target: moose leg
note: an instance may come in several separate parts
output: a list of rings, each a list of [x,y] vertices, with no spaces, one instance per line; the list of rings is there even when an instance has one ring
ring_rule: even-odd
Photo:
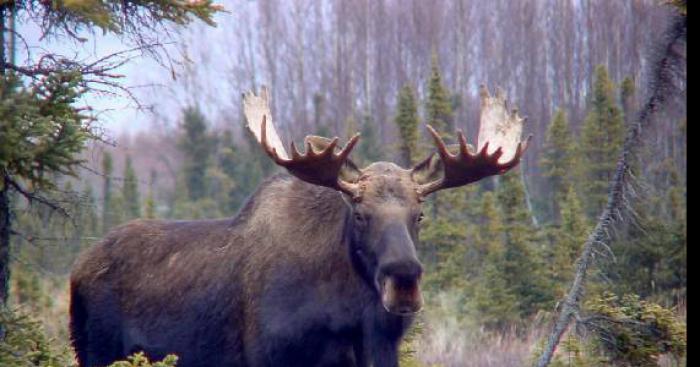
[[[367,358],[366,348],[364,344],[364,339],[360,336],[354,341],[353,345],[354,361],[354,366],[359,367],[369,367],[369,362]]]
[[[378,367],[399,367],[398,356],[398,341],[394,341],[386,340],[380,341],[378,340],[373,347],[373,366]]]

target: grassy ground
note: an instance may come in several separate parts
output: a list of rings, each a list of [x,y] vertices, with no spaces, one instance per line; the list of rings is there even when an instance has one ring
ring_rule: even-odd
[[[547,321],[551,319],[551,315],[543,314],[532,322],[528,328],[520,328],[512,327],[503,332],[490,332],[478,327],[473,321],[465,320],[449,310],[449,304],[439,304],[427,308],[420,316],[416,329],[412,332],[403,348],[404,356],[401,366],[408,367],[514,367],[530,365],[536,352],[537,345],[548,333]],[[15,280],[13,284],[11,302],[22,310],[31,313],[43,326],[45,332],[59,351],[69,349],[68,318],[69,294],[67,277],[43,277],[35,281],[30,293],[25,289],[28,283]],[[560,366],[574,366],[572,352],[561,346],[558,354]],[[668,367],[682,365],[682,361],[677,361],[668,356],[662,356],[659,360],[659,366]],[[679,317],[686,320],[686,308],[682,305],[678,310]]]

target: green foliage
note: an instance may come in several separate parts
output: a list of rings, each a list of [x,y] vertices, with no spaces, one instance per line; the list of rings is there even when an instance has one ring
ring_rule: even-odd
[[[446,287],[452,287],[459,288],[463,286],[464,270],[462,267],[464,263],[464,258],[466,231],[465,226],[461,226],[445,218],[440,218],[435,220],[429,219],[425,219],[424,227],[421,233],[422,246],[419,250],[431,267],[430,275],[426,276],[425,287],[434,290],[444,289]]]
[[[148,219],[154,219],[157,217],[156,208],[156,200],[154,194],[154,188],[156,184],[157,178],[157,172],[153,169],[151,169],[150,174],[148,193],[144,203],[144,207],[145,211],[144,216]]]
[[[636,91],[635,84],[634,80],[630,77],[626,77],[623,81],[620,87],[620,95],[623,106],[625,110],[624,111],[625,114],[629,114],[633,112],[627,107],[630,105],[631,100],[634,96]]]
[[[678,12],[683,16],[687,16],[687,0],[665,0],[664,3],[671,6],[675,7]]]
[[[609,362],[616,366],[626,366],[652,367],[658,365],[658,358],[663,354],[670,354],[678,360],[684,358],[687,345],[686,325],[671,310],[654,303],[642,300],[636,295],[630,294],[619,297],[611,293],[606,293],[602,296],[588,301],[585,307],[593,314],[589,319],[593,329],[597,336],[596,340],[602,353],[607,356]]]
[[[0,345],[0,365],[10,367],[46,367],[73,366],[71,354],[66,350],[57,350],[45,335],[41,325],[26,314],[22,312],[9,310],[5,308],[0,308],[0,334],[2,341]]]
[[[28,185],[32,189],[55,188],[52,174],[75,175],[75,170],[82,160],[76,156],[84,147],[86,141],[94,136],[90,126],[90,119],[72,106],[85,91],[80,87],[81,74],[73,72],[55,72],[41,79],[33,79],[27,87],[21,83],[19,78],[11,75],[0,78],[0,151],[0,170],[10,177],[15,183]]]
[[[602,210],[607,200],[607,190],[616,166],[616,157],[618,157],[622,147],[624,128],[623,116],[615,98],[615,87],[608,75],[606,68],[601,65],[596,68],[594,85],[590,103],[590,108],[582,126],[580,148],[583,162],[581,183],[584,195],[587,199],[587,213],[592,218],[596,217]]]
[[[628,227],[612,244],[612,249],[617,255],[618,265],[609,271],[616,278],[621,280],[615,286],[622,291],[635,293],[645,297],[652,297],[660,299],[673,299],[684,298],[687,285],[687,230],[685,221],[674,221],[664,220],[654,215],[650,212],[653,208],[637,205],[635,209],[638,214],[637,223]]]
[[[423,332],[424,323],[421,317],[417,317],[403,338],[402,342],[399,349],[399,357],[400,365],[404,367],[422,367],[421,363],[417,358],[416,353],[422,332]]]
[[[503,220],[505,237],[504,244],[504,262],[501,268],[507,284],[518,297],[520,316],[524,317],[534,314],[538,309],[550,306],[553,302],[552,285],[551,280],[547,279],[542,253],[542,241],[532,223],[525,201],[525,194],[519,171],[515,170],[502,175],[497,193],[497,197],[500,209],[500,215]]]
[[[433,52],[431,63],[431,70],[427,88],[428,94],[426,104],[426,117],[427,123],[432,125],[444,138],[449,137],[454,130],[452,105],[449,92],[443,84],[437,53]]]
[[[182,134],[178,143],[178,147],[182,152],[184,156],[183,168],[186,186],[189,199],[195,201],[204,198],[207,192],[206,172],[211,163],[210,159],[212,154],[213,137],[210,136],[207,130],[208,126],[205,117],[199,107],[187,107],[183,112],[183,119],[181,124]]]
[[[384,151],[379,141],[380,137],[376,122],[370,115],[364,115],[361,131],[361,142],[356,146],[354,156],[358,158],[355,163],[361,166],[366,166],[374,162],[380,161],[384,159]]]
[[[412,88],[408,83],[401,88],[398,96],[397,113],[394,120],[399,129],[400,143],[400,155],[403,166],[410,167],[414,161],[417,154],[418,142],[418,126],[419,120],[418,116],[416,99]]]
[[[594,343],[575,336],[573,332],[569,332],[566,337],[562,340],[559,346],[559,353],[553,359],[550,366],[555,367],[604,367],[609,365],[596,349]]]
[[[562,200],[566,193],[567,189],[572,183],[574,167],[575,152],[575,143],[564,110],[558,110],[548,128],[541,163],[543,175],[546,179],[548,195],[551,203],[550,207],[551,213],[551,217],[558,219],[558,215],[559,210],[558,203]]]
[[[550,276],[555,282],[558,295],[563,296],[573,278],[575,261],[581,255],[581,250],[589,232],[590,226],[578,196],[573,186],[570,186],[563,200],[560,211],[561,223],[553,226],[549,231],[551,247],[550,264]]]
[[[81,211],[78,216],[82,225],[78,225],[84,229],[81,233],[91,236],[97,236],[99,232],[99,220],[100,220],[96,211],[96,201],[92,186],[86,184],[82,194],[82,200]]]
[[[127,361],[118,361],[113,363],[108,367],[176,367],[178,358],[176,355],[170,354],[165,357],[160,361],[152,362],[145,356],[143,352],[139,352],[127,357]]]
[[[153,28],[160,22],[169,22],[174,24],[183,25],[191,22],[195,19],[199,19],[213,26],[212,16],[218,11],[222,10],[221,6],[213,4],[211,0],[190,1],[184,2],[168,0],[127,1],[69,0],[61,0],[52,2],[30,1],[17,2],[18,11],[41,14],[44,18],[42,26],[54,33],[64,32],[70,35],[76,35],[80,30],[98,28],[105,32],[110,32],[118,34],[131,34],[141,32],[137,28]]]
[[[125,215],[127,220],[141,217],[141,211],[140,196],[138,188],[138,180],[132,165],[132,161],[130,156],[127,156],[123,176],[124,180],[122,190],[122,195],[125,207]]]
[[[104,151],[102,159],[103,188],[102,192],[103,196],[102,207],[102,232],[105,233],[116,223],[113,212],[112,180],[113,168],[113,160],[111,154]]]

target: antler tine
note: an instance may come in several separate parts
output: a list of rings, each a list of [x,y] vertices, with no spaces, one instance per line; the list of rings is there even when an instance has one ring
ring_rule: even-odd
[[[270,146],[268,141],[267,134],[267,119],[265,114],[262,118],[261,129],[261,144],[263,147],[265,152],[277,163],[282,165],[290,160],[288,160],[280,157],[277,153],[276,148]]]
[[[336,137],[320,147],[316,146],[320,151],[314,150],[314,145],[308,140],[309,135],[305,141],[306,148],[304,153],[300,152],[294,142],[291,143],[291,154],[287,153],[271,120],[270,105],[270,97],[268,89],[263,87],[258,97],[252,92],[244,93],[243,98],[244,113],[248,123],[248,127],[255,136],[265,152],[269,156],[279,165],[287,169],[289,173],[306,182],[317,185],[333,188],[347,193],[355,197],[358,191],[355,183],[343,181],[340,177],[341,171],[346,164],[349,155],[359,138],[359,134],[352,137],[339,153],[335,153],[339,139]]]
[[[501,166],[504,171],[506,171],[512,168],[518,164],[522,156],[529,146],[529,144],[533,136],[532,134],[529,134],[525,141],[518,143],[515,154],[512,159],[507,162],[503,163],[496,163]],[[497,162],[498,157],[494,160]]]
[[[481,97],[481,121],[477,148],[474,153],[470,152],[464,133],[460,130],[456,131],[460,149],[455,155],[451,154],[444,141],[431,125],[426,126],[435,141],[436,148],[443,164],[443,177],[434,181],[420,185],[419,191],[423,196],[438,190],[465,185],[493,175],[502,174],[516,166],[529,145],[532,135],[528,136],[524,141],[519,141],[525,119],[519,116],[517,106],[510,109],[503,90],[499,87],[492,97],[485,85],[481,84],[479,93]],[[505,156],[507,162],[498,162]],[[491,152],[493,147],[497,148]]]
[[[449,151],[444,141],[437,131],[428,123],[427,128],[431,134],[437,147],[438,153],[443,160],[454,157]]]
[[[338,155],[339,159],[344,161],[349,155],[354,148],[354,147],[359,140],[360,136],[360,133],[356,133],[345,145],[341,150],[341,151]],[[333,141],[337,141],[337,136]]]
[[[466,138],[462,130],[460,128],[458,131],[458,137],[460,149],[461,154],[466,155],[470,155],[469,149],[468,148],[468,144],[466,140]]]

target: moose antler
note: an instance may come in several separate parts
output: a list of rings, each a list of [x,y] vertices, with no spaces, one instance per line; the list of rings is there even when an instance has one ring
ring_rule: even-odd
[[[527,148],[532,135],[524,141],[520,141],[524,119],[520,117],[516,109],[508,110],[503,91],[498,89],[495,97],[491,96],[483,84],[480,88],[481,104],[481,111],[479,135],[477,141],[477,151],[473,152],[462,131],[458,130],[459,149],[456,154],[451,154],[443,140],[431,125],[426,126],[434,139],[443,167],[443,176],[437,180],[421,185],[418,189],[420,195],[424,196],[439,190],[468,184],[496,174],[503,174],[517,165],[522,155]]]
[[[262,87],[260,97],[251,92],[244,94],[243,105],[248,127],[254,134],[266,153],[279,165],[287,169],[290,173],[304,181],[313,184],[332,188],[346,193],[355,198],[358,194],[358,185],[339,178],[341,171],[346,162],[350,153],[359,139],[359,133],[352,137],[339,152],[335,152],[339,138],[335,137],[323,148],[318,152],[314,150],[312,143],[320,137],[307,136],[305,153],[300,153],[292,141],[291,146],[291,159],[286,151],[274,127],[270,121],[269,94],[267,88]]]

